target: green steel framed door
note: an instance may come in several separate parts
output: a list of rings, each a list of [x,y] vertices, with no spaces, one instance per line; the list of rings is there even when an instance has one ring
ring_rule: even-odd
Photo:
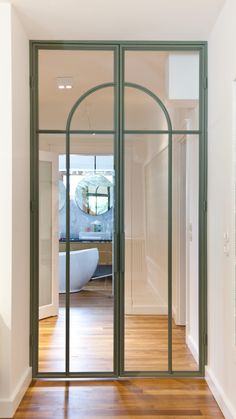
[[[34,377],[106,377],[159,376],[203,376],[206,362],[206,253],[207,139],[206,135],[207,113],[207,45],[203,42],[46,42],[31,41],[31,50],[31,299],[31,361]],[[60,252],[55,262],[61,270],[58,280],[60,307],[58,316],[39,321],[39,263],[47,263],[51,256],[46,239],[39,245],[39,195],[39,154],[43,151],[50,151],[59,161],[59,213],[54,213],[55,223],[59,223],[58,233]],[[112,235],[99,246],[100,258],[106,245],[112,255],[112,281],[105,283],[100,305],[83,298],[84,293],[72,288],[75,255],[81,244],[88,243],[91,217],[96,215],[97,226],[104,219],[102,212],[107,213],[103,233]],[[85,212],[78,197],[78,183],[87,174],[106,179],[102,186],[112,183],[113,195],[109,210],[93,214],[87,197]],[[85,220],[79,232],[74,221],[79,214],[80,220]],[[104,161],[111,162],[104,168]],[[104,189],[99,196],[105,196]]]
[[[206,358],[206,155],[206,46],[178,43],[165,43],[161,45],[139,45],[129,44],[122,46],[120,60],[120,121],[120,141],[122,164],[120,224],[120,231],[124,238],[122,249],[120,304],[121,309],[120,340],[120,375],[125,376],[161,376],[165,375],[194,376],[203,374]]]

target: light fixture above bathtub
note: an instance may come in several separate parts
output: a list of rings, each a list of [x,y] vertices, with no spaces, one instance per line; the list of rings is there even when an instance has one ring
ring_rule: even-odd
[[[72,77],[68,77],[62,76],[64,77],[58,77],[56,78],[56,82],[57,88],[61,90],[65,89],[70,90],[68,89],[72,89],[73,85],[73,79]]]

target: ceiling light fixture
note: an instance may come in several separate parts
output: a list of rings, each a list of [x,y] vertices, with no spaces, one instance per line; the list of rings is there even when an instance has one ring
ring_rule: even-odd
[[[64,77],[58,77],[56,78],[56,82],[57,88],[62,90],[65,89],[72,89],[73,85],[73,79],[72,77],[68,77],[62,76]]]

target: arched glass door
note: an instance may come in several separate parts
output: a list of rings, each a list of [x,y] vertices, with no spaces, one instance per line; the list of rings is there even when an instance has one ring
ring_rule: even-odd
[[[123,54],[123,76],[124,80],[123,101],[124,111],[123,128],[124,174],[124,234],[125,240],[124,263],[124,282],[123,286],[124,304],[123,342],[124,346],[123,371],[125,375],[156,375],[191,372],[196,373],[199,369],[199,321],[199,138],[200,58],[199,51],[179,50],[159,50],[132,48],[125,48]]]
[[[206,196],[205,127],[205,113],[204,44],[125,44],[120,43],[100,44],[54,44],[32,42],[32,107],[34,111],[32,121],[32,260],[32,363],[35,377],[84,377],[198,375],[203,373],[205,347],[205,230],[206,224],[205,201]]]

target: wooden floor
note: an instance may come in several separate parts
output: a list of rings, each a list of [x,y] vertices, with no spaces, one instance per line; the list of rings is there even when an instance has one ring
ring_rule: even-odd
[[[62,382],[37,381],[32,383],[13,418],[18,419],[53,419],[96,419],[117,419],[136,418],[151,419],[155,418],[162,419],[186,419],[190,418],[197,419],[215,419],[224,417],[221,413],[207,385],[203,379],[145,379],[98,381],[91,380],[87,381],[70,382],[60,381]]]
[[[100,280],[95,279],[84,290],[78,293],[71,294],[70,327],[70,368],[71,372],[98,371],[113,371],[113,299],[111,293],[111,280]],[[147,315],[126,315],[125,320],[125,370],[130,371],[134,370],[161,371],[168,369],[168,323],[167,316]],[[59,316],[39,321],[39,372],[47,371],[60,372],[64,371],[65,365],[65,297],[61,294]],[[173,323],[173,370],[197,370],[198,366],[194,359],[185,342],[185,328],[177,326]]]

